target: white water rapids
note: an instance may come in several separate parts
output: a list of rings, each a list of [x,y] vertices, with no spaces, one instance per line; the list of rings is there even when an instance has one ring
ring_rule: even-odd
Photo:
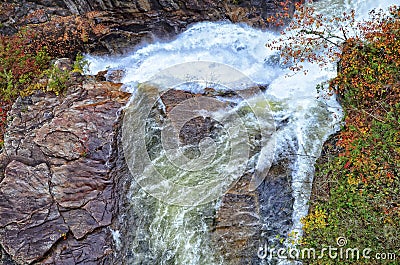
[[[149,44],[122,56],[85,56],[90,63],[90,72],[94,74],[104,69],[123,69],[126,73],[122,81],[126,89],[135,95],[138,85],[145,82],[164,69],[182,63],[205,61],[225,64],[236,69],[258,84],[268,86],[262,100],[267,99],[275,119],[288,121],[282,129],[276,131],[276,154],[285,153],[284,146],[297,146],[296,158],[292,168],[293,211],[292,218],[293,225],[292,230],[301,234],[301,218],[307,214],[315,161],[320,154],[323,143],[330,135],[338,130],[342,116],[341,108],[334,98],[317,93],[316,86],[322,82],[334,77],[336,73],[334,65],[322,69],[315,65],[304,63],[304,68],[308,70],[307,76],[301,73],[288,76],[290,71],[279,64],[279,58],[276,51],[272,51],[265,47],[265,43],[278,37],[275,33],[254,29],[247,26],[223,22],[214,23],[204,22],[193,25],[171,42],[158,42]],[[133,264],[225,264],[223,259],[215,255],[210,238],[207,218],[218,205],[218,200],[201,206],[186,207],[172,206],[153,198],[141,189],[137,184],[133,183],[128,196],[137,215],[124,218],[132,218],[133,235],[131,239],[130,254],[125,263]],[[366,18],[369,10],[377,7],[384,8],[398,1],[388,0],[322,0],[314,5],[319,13],[334,15],[355,9],[358,19]]]

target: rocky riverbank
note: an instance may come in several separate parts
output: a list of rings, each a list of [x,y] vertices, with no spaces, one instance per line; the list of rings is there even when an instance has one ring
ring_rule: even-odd
[[[217,1],[203,0],[192,1],[172,0],[146,0],[124,1],[115,0],[99,1],[75,1],[63,0],[55,1],[37,0],[25,1],[8,1],[2,4],[0,14],[0,33],[8,35],[16,33],[20,28],[27,25],[37,33],[37,40],[52,48],[49,52],[58,55],[65,56],[78,50],[95,54],[113,54],[132,49],[137,45],[161,39],[168,39],[172,38],[195,22],[206,21],[217,21],[226,20],[236,23],[246,23],[251,26],[259,28],[270,28],[276,27],[268,23],[267,19],[276,13],[293,12],[295,0],[284,10],[283,0],[251,1],[241,1],[221,0]]]
[[[127,103],[130,95],[120,91],[120,84],[103,81],[103,75],[95,79],[76,76],[76,80],[71,84],[63,95],[57,96],[51,93],[38,92],[27,97],[17,99],[7,117],[7,130],[4,140],[4,147],[0,157],[0,264],[104,264],[119,263],[115,257],[116,247],[112,239],[111,229],[128,229],[121,218],[128,209],[123,195],[129,184],[129,175],[120,146],[119,132],[121,124],[121,108]],[[48,46],[50,55],[70,57],[78,51],[83,51],[100,54],[113,54],[132,49],[135,45],[160,39],[169,39],[194,22],[224,20],[247,23],[255,27],[267,28],[266,18],[283,10],[279,1],[196,1],[189,4],[183,1],[95,1],[8,1],[2,4],[0,15],[0,34],[13,35],[27,25],[35,32],[32,42]],[[275,233],[285,233],[290,224],[278,225],[278,221],[289,217],[292,200],[290,194],[290,178],[283,160],[274,166],[268,184],[263,185],[253,194],[243,194],[239,187],[232,189],[225,197],[216,218],[215,227],[216,243],[220,237],[220,251],[234,262],[248,262],[255,258],[254,254],[260,237]],[[240,216],[232,217],[235,211],[245,212],[249,210],[259,220],[243,219],[249,229],[244,229]],[[260,228],[260,220],[269,217],[277,227]],[[252,249],[252,254],[244,254],[243,244]],[[244,233],[242,238],[235,238],[236,231]],[[276,202],[267,206],[263,201]],[[260,229],[264,229],[265,234],[259,235]]]

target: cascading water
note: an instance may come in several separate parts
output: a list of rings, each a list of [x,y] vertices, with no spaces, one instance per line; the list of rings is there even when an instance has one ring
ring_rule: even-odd
[[[162,71],[177,64],[207,61],[229,65],[250,78],[254,83],[267,86],[266,91],[261,95],[255,95],[255,101],[270,105],[269,113],[275,118],[278,129],[274,132],[275,148],[275,158],[284,155],[291,155],[291,185],[293,201],[290,229],[301,235],[301,217],[305,216],[308,210],[307,203],[310,195],[315,161],[320,154],[323,143],[329,135],[338,130],[340,120],[342,116],[340,107],[334,98],[316,93],[316,85],[335,76],[336,70],[332,65],[322,69],[315,65],[305,63],[308,74],[288,75],[291,72],[279,63],[279,54],[265,47],[265,42],[278,38],[275,33],[257,30],[244,25],[237,25],[225,22],[215,23],[205,22],[194,25],[171,42],[161,42],[147,45],[129,54],[117,57],[102,57],[86,56],[90,63],[90,71],[94,73],[107,68],[125,70],[125,75],[122,81],[125,85],[125,89],[133,93],[132,101],[137,115],[132,119],[145,119],[146,137],[159,136],[163,117],[155,117],[141,105],[146,88],[140,85],[150,80]],[[219,199],[209,200],[200,205],[179,206],[168,204],[150,195],[143,188],[137,180],[133,180],[128,196],[131,203],[131,216],[123,216],[125,224],[132,224],[131,233],[122,239],[121,251],[125,253],[123,258],[125,264],[228,264],[215,250],[210,230],[212,219],[220,203]],[[339,14],[352,9],[359,11],[359,18],[363,18],[370,9],[377,7],[385,8],[396,1],[369,1],[332,0],[316,2],[315,6],[319,13],[331,15]],[[161,144],[157,141],[146,150],[160,171],[188,182],[203,181],[198,173],[189,173],[180,176],[165,162],[167,154],[163,153]],[[180,85],[177,89],[199,93],[207,86]],[[260,122],[250,115],[244,123],[247,129]],[[147,167],[143,166],[135,173],[154,174]],[[219,153],[215,166],[224,161],[224,153]],[[263,226],[269,226],[267,217],[260,216],[260,221]],[[264,129],[270,125],[262,124],[255,131]],[[224,138],[220,137],[213,140],[224,144]],[[263,168],[263,162],[258,161],[257,168]],[[132,127],[132,134],[141,128]],[[114,231],[115,237],[118,241],[118,231]],[[240,104],[236,102],[236,110],[240,109]],[[252,159],[260,158],[257,153]],[[166,108],[159,103],[158,108]],[[288,146],[295,150],[288,151]],[[260,260],[261,265],[266,262]]]

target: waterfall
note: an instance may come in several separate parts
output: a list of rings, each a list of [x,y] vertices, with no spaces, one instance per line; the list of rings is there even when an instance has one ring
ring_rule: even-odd
[[[304,62],[304,69],[308,70],[307,76],[300,73],[294,75],[280,62],[278,53],[265,47],[266,42],[278,38],[278,34],[228,22],[201,22],[193,25],[170,42],[156,42],[136,49],[130,53],[118,56],[86,56],[92,73],[107,69],[122,69],[125,73],[123,79],[124,89],[133,95],[128,109],[131,116],[124,121],[124,130],[128,140],[124,147],[130,169],[134,178],[127,196],[133,215],[123,217],[126,224],[132,226],[130,234],[125,235],[119,246],[124,253],[124,264],[227,264],[222,256],[216,252],[211,234],[212,220],[221,203],[221,197],[231,183],[236,182],[234,171],[244,162],[239,159],[233,160],[225,153],[228,140],[240,146],[241,135],[232,136],[227,128],[218,128],[218,123],[229,124],[229,117],[235,117],[243,123],[238,131],[244,130],[251,136],[267,131],[267,138],[274,141],[273,158],[262,160],[262,150],[256,146],[269,143],[250,142],[256,147],[239,154],[235,158],[247,157],[240,173],[266,172],[275,158],[291,155],[291,187],[293,199],[290,230],[301,236],[301,218],[307,214],[315,161],[320,154],[324,140],[339,129],[342,116],[341,108],[334,98],[316,90],[317,85],[335,76],[336,70],[334,65],[329,65],[322,69],[316,65]],[[172,87],[178,90],[205,94],[205,88],[211,87],[222,95],[236,89],[238,94],[245,94],[241,99],[237,97],[215,97],[221,102],[228,102],[218,109],[198,110],[198,116],[209,117],[217,121],[214,130],[229,132],[210,136],[203,146],[199,145],[200,151],[178,147],[169,150],[162,141],[164,131],[168,129],[167,123],[166,106],[158,100],[157,94]],[[317,12],[333,16],[356,8],[358,19],[364,19],[371,8],[386,8],[397,1],[349,0],[328,0],[314,3]],[[252,81],[243,87],[243,91],[258,84],[267,88],[250,96],[245,92],[240,92],[240,82],[227,85],[219,79],[213,80],[212,76],[202,75],[198,72],[214,65],[227,69],[230,80],[238,75]],[[164,193],[158,191],[170,186],[171,181],[176,181],[181,185],[195,185],[227,181],[226,185],[206,188],[211,193],[204,193],[200,203],[182,203],[192,196],[184,190],[172,189]],[[197,165],[181,172],[183,153],[198,159],[209,149],[214,151],[214,156],[203,158],[208,170],[195,170]],[[160,81],[170,69],[175,69],[174,73],[181,71],[188,77],[175,77],[172,83],[164,80],[166,87],[160,88]],[[267,216],[259,216],[262,227],[269,227]],[[153,183],[156,174],[166,178],[157,183]],[[227,174],[228,178],[219,180],[217,172]],[[120,237],[118,231],[112,231],[117,241]],[[270,117],[275,118],[275,123],[271,123]],[[147,133],[138,136],[143,130]],[[228,116],[232,113],[240,116]],[[228,110],[223,106],[231,106]],[[225,147],[220,149],[214,145]]]

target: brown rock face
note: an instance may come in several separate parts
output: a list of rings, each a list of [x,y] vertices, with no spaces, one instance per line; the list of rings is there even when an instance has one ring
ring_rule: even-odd
[[[0,32],[4,34],[13,34],[22,25],[31,24],[36,31],[40,32],[41,38],[48,47],[54,47],[49,52],[53,50],[66,56],[75,49],[85,48],[87,52],[96,53],[118,53],[126,50],[130,50],[136,45],[160,39],[170,38],[183,31],[192,23],[203,21],[230,21],[236,23],[245,23],[251,26],[261,28],[268,28],[275,27],[266,22],[267,18],[279,12],[284,12],[281,5],[286,0],[248,0],[244,1],[220,0],[216,1],[210,0],[185,1],[179,0],[98,0],[94,1],[82,0],[59,0],[55,1],[41,0],[32,0],[28,1],[10,1],[2,6],[0,13],[0,21],[3,25]],[[291,0],[289,12],[293,12],[294,3],[300,0]],[[53,38],[47,32],[52,31]],[[65,40],[65,36],[69,36],[69,40]],[[64,42],[59,48],[60,41]],[[58,38],[58,43],[53,40]],[[54,30],[55,26],[59,30]]]
[[[50,192],[50,183],[51,175],[49,169],[46,164],[41,164],[35,167],[28,166],[20,162],[14,160],[7,166],[4,179],[0,185],[0,195],[2,199],[0,202],[0,240],[3,246],[12,257],[19,263],[29,263],[42,257],[52,246],[56,242],[62,237],[61,235],[68,232],[68,228],[59,212]]]
[[[270,246],[282,246],[278,238],[286,238],[292,226],[293,200],[291,184],[291,171],[290,166],[293,161],[287,160],[287,154],[282,156],[277,157],[270,170],[266,178],[255,191],[249,191],[249,186],[252,174],[244,174],[239,180],[222,198],[220,207],[216,210],[215,225],[212,235],[217,250],[224,258],[224,264],[230,264],[234,265],[245,264],[260,264],[261,260],[257,255],[258,249],[266,243]],[[286,146],[287,150],[295,150],[296,146]]]
[[[112,159],[115,154],[112,147],[115,136],[116,112],[127,103],[129,95],[118,91],[120,86],[108,82],[98,83],[88,82],[82,85],[74,85],[63,98],[40,93],[24,99],[20,99],[15,103],[9,116],[11,120],[5,141],[5,148],[1,158],[2,165],[5,169],[0,176],[0,245],[17,264],[37,262],[41,264],[99,264],[110,256],[112,240],[106,227],[110,225],[116,210],[115,203],[114,178],[109,174],[113,167]],[[0,257],[0,262],[7,264],[5,258]]]

